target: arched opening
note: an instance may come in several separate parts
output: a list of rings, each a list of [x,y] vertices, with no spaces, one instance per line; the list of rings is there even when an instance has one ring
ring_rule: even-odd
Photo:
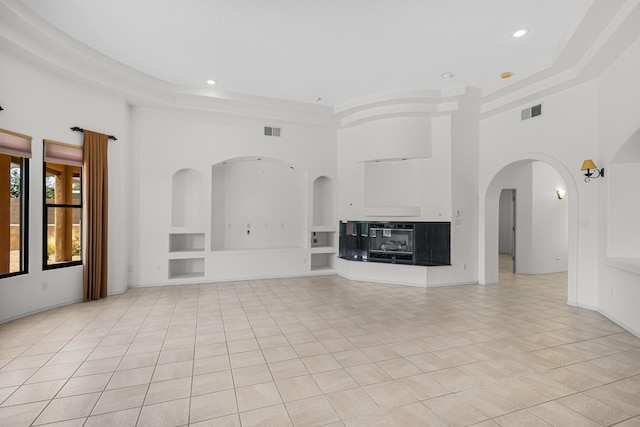
[[[479,284],[498,284],[499,262],[499,200],[503,189],[514,187],[514,177],[523,181],[517,184],[524,188],[529,188],[530,193],[522,195],[518,200],[526,201],[518,209],[523,211],[530,210],[526,215],[531,215],[533,197],[550,198],[543,203],[568,203],[566,209],[568,213],[566,233],[566,264],[560,260],[566,267],[568,277],[567,302],[571,305],[579,305],[577,277],[578,244],[577,240],[578,210],[578,196],[576,182],[567,168],[555,158],[539,153],[530,153],[505,162],[496,169],[486,187],[481,192],[480,211]],[[516,243],[516,269],[524,273],[535,272],[535,258],[531,253],[533,245],[535,231],[531,228],[522,234],[523,244]],[[535,187],[534,174],[550,176],[547,172],[552,169],[564,182],[566,193],[566,199],[558,200],[553,187],[543,180],[543,184],[550,186],[536,195],[531,192]],[[545,256],[557,257],[558,255],[550,251]],[[518,262],[518,256],[521,261],[526,260],[530,262]],[[525,253],[518,254],[518,248]],[[538,242],[538,247],[544,243]]]

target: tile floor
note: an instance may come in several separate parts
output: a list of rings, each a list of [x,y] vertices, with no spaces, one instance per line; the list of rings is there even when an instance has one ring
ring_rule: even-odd
[[[133,289],[104,300],[67,306],[0,325],[0,426],[287,426],[594,426],[603,425],[640,426],[640,340],[595,312],[566,306],[566,274],[526,276],[502,272],[500,286],[467,285],[426,289],[349,281],[333,276]]]

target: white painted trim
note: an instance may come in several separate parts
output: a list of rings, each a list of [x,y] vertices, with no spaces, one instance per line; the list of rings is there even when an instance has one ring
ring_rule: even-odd
[[[596,309],[597,312],[616,324],[635,336],[639,338],[640,338],[640,331],[636,330],[625,324],[625,323],[618,320],[616,318],[605,311],[600,309]]]
[[[81,302],[84,300],[81,299],[76,299],[70,301],[52,305],[41,308],[28,312],[17,315],[10,318],[4,319],[0,319],[0,324],[8,323],[18,319],[50,310],[64,306]]]

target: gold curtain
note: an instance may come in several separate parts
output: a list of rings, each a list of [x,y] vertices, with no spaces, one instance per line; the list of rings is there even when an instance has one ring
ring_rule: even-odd
[[[84,297],[85,301],[100,299],[107,296],[108,244],[108,161],[107,157],[108,141],[107,135],[84,130],[83,167],[84,206],[87,234],[85,252],[85,260],[83,269]]]

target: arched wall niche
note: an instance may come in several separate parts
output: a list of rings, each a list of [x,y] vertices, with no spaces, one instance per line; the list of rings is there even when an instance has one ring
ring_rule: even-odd
[[[335,199],[334,195],[335,193],[333,181],[328,176],[318,176],[313,183],[313,211],[312,226],[335,226]]]
[[[540,161],[548,164],[560,174],[566,186],[567,195],[568,209],[568,252],[567,257],[568,285],[568,303],[572,305],[579,305],[579,293],[577,276],[578,254],[578,211],[579,201],[577,185],[570,171],[559,160],[542,153],[524,153],[506,160],[501,163],[490,176],[492,176],[485,188],[481,188],[480,209],[479,258],[478,262],[479,270],[479,284],[498,284],[498,252],[499,200],[504,184],[505,177],[517,169],[536,161]]]
[[[173,174],[172,181],[172,210],[171,225],[174,227],[202,227],[203,207],[202,201],[203,197],[203,176],[197,171],[189,168],[179,170]]]
[[[640,167],[640,129],[638,129],[621,147],[613,157],[605,172],[608,189],[607,217],[608,227],[608,235],[607,256],[615,258],[640,258],[640,224],[637,220],[637,213],[640,209],[640,187],[637,183],[637,173]]]
[[[260,156],[251,156],[228,159],[212,166],[211,230],[212,228],[211,247],[213,251],[304,247],[306,241],[307,187],[306,173],[279,159]]]

